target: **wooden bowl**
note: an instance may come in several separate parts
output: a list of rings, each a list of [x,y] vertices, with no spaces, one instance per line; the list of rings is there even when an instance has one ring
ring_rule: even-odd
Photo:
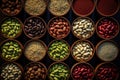
[[[32,17],[28,17],[24,22],[24,25],[23,30],[25,34],[28,38],[36,39],[41,38],[45,35],[46,31],[46,27],[47,25],[45,21],[43,21],[45,20],[40,17],[30,16]],[[44,33],[39,35],[38,37],[38,35],[34,37],[29,36],[26,32],[25,30],[25,26],[27,22],[29,19],[34,19],[32,18],[36,18],[40,20],[41,20],[41,21],[44,25],[45,26]]]
[[[70,32],[70,25],[71,27],[70,23],[67,18],[63,17],[54,17],[51,19],[50,20],[48,23],[48,27],[47,28],[50,35],[51,36],[56,39],[62,39],[66,37],[67,37]],[[68,25],[69,29],[66,35],[62,37],[58,38],[54,36],[50,33],[50,24],[54,22],[54,20],[56,20],[57,19],[62,19],[66,21],[69,25],[69,27]]]
[[[119,51],[119,49],[117,43],[113,42],[115,41],[109,40],[103,40],[99,42],[96,46],[96,54],[97,56],[100,60],[109,62],[114,60],[118,57]],[[117,54],[115,58],[114,56],[114,59],[110,60],[106,60],[101,58],[100,56],[99,58],[98,51],[98,47],[105,42],[109,42],[114,44],[118,49],[118,53],[115,54]],[[108,55],[109,55],[109,54],[108,53]]]
[[[94,45],[88,40],[78,40],[74,42],[71,47],[71,54],[74,59],[79,62],[85,62],[90,61],[93,57],[95,52]],[[90,43],[88,44],[92,47],[93,51],[92,56],[87,59],[88,60],[83,59],[79,59],[81,60],[75,58],[75,56],[73,54],[73,49],[75,45],[79,43],[80,42],[85,42]]]
[[[103,4],[102,1],[101,2],[102,3],[100,8],[98,7],[98,5],[100,6],[99,2],[100,2],[100,0],[96,0],[96,8],[98,13],[103,16],[112,16],[115,15],[119,11],[119,0],[106,0],[106,2],[103,0]],[[115,6],[115,10],[114,11],[112,11],[113,10],[113,6]],[[116,4],[112,4],[115,1],[116,2]],[[112,11],[112,12],[109,13],[108,11]],[[109,9],[107,9],[108,7]],[[104,11],[102,12],[102,10]],[[113,2],[112,1],[113,1]],[[108,5],[109,5],[109,6]],[[110,8],[109,7],[110,7]],[[101,9],[100,8],[101,8]],[[106,13],[107,12],[107,13]]]
[[[45,7],[43,11],[39,12],[39,14],[33,14],[30,12],[26,10],[26,1],[28,0],[25,0],[24,3],[24,9],[26,13],[32,16],[39,16],[44,14],[46,10],[47,6],[47,2],[49,2],[47,0],[43,0],[45,4]],[[37,0],[40,1],[42,0]],[[32,2],[30,3],[32,4]],[[34,4],[33,6],[35,6]],[[29,3],[29,5],[30,5],[30,4]],[[33,5],[31,5],[31,6],[32,6]],[[43,7],[42,6],[42,8],[43,8]]]
[[[118,67],[114,64],[110,62],[105,62],[98,64],[96,68],[95,69],[95,76],[97,80],[101,80],[97,77],[98,70],[101,66],[108,65],[114,66],[115,68],[116,70],[117,68],[117,72],[118,71]],[[117,73],[116,78],[114,78],[114,80],[118,80],[119,74],[120,73]],[[106,76],[106,75],[105,74],[105,76]],[[112,79],[111,78],[111,80],[112,80]]]
[[[42,41],[37,39],[33,39],[28,41],[27,41],[24,46],[24,55],[28,60],[33,62],[37,62],[41,60],[46,56],[47,48],[46,44]],[[28,44],[32,42],[37,42],[41,43],[44,47],[46,51],[42,57],[42,58],[39,59],[35,61],[31,59],[27,56],[28,54],[29,53],[25,53],[26,49],[28,46],[29,45],[30,47],[30,44]]]
[[[51,14],[55,16],[62,16],[66,15],[69,11],[70,10],[71,2],[72,1],[68,0],[67,1],[69,5],[69,8],[67,10],[60,14],[57,13],[59,12],[55,12],[50,9],[50,5],[52,2],[53,1],[49,0],[48,5],[48,9]],[[60,3],[59,3],[59,4],[63,5]],[[58,0],[58,1],[59,1],[60,0]],[[56,2],[57,2],[57,1],[56,0]],[[57,5],[57,4],[56,3],[56,5]],[[54,7],[55,7],[55,6],[54,5]]]
[[[24,72],[25,70],[24,74],[27,70],[27,68],[31,66],[29,65],[35,65],[33,64],[40,65],[44,68],[46,72],[45,75],[45,79],[43,80],[46,80],[47,74],[47,69],[45,65],[43,63],[39,62],[32,62],[28,63],[24,68]],[[27,80],[25,78],[25,74],[24,75],[24,80]]]
[[[10,41],[12,41],[17,42],[21,49],[22,50],[21,53],[18,54],[20,54],[19,57],[13,60],[9,60],[3,57],[2,54],[2,48],[0,52],[1,54],[0,55],[2,59],[9,62],[13,62],[18,60],[21,56],[23,51],[23,46],[18,40],[12,39],[7,39],[3,41],[0,45],[1,46],[5,45],[3,44]]]
[[[50,80],[49,75],[49,71],[52,66],[56,64],[62,64],[67,67],[68,70],[70,71],[70,69],[68,65],[66,63],[62,62],[54,62],[49,66],[48,71],[48,75],[47,75]],[[69,80],[70,74],[68,75],[66,80]],[[69,72],[69,73],[70,73],[71,72]]]
[[[20,30],[18,34],[17,33],[15,37],[7,37],[5,33],[4,35],[0,29],[0,31],[2,36],[6,38],[13,39],[13,38],[17,38],[22,34],[22,30],[23,24],[21,20],[15,17],[6,17],[2,20],[1,25],[2,25],[4,21],[5,21],[10,18],[10,19],[14,19],[19,22],[21,30],[20,28]]]
[[[79,4],[79,2],[76,2],[78,5],[75,6],[78,7],[81,5],[82,5],[81,8],[79,8],[81,10],[81,8],[84,8],[85,10],[81,11],[84,12],[86,10],[86,11],[89,11],[83,14],[83,13],[79,13],[75,10],[75,8],[74,8],[74,2],[79,0],[72,0],[72,9],[73,11],[77,16],[82,16],[82,17],[88,16],[92,14],[95,8],[95,6],[96,4],[95,4],[95,0],[91,0],[91,2],[88,3],[89,0],[85,2],[83,2],[83,0],[81,2],[83,2],[83,4]],[[85,7],[89,7],[85,9]],[[92,8],[90,9],[90,8]],[[92,4],[92,5],[91,4]],[[90,5],[91,5],[91,6]],[[89,9],[89,10],[88,9]]]
[[[22,66],[19,64],[15,62],[6,62],[3,64],[2,65],[0,68],[1,71],[5,66],[9,64],[13,64],[17,66],[21,71],[22,72],[21,77],[17,80],[21,80],[23,75],[24,70]],[[0,76],[1,80],[4,80],[1,75]]]
[[[73,72],[74,68],[78,65],[83,65],[81,64],[89,66],[89,69],[90,67],[93,72],[94,75],[95,74],[93,66],[91,64],[83,62],[79,62],[79,63],[74,64],[71,69],[71,76],[73,80],[74,80],[74,78],[72,74],[73,74]],[[91,80],[93,80],[94,76],[95,75],[92,76]],[[76,79],[75,78],[75,80],[76,80]],[[80,78],[80,80],[81,80],[81,79]],[[83,79],[82,78],[82,80],[83,80]],[[86,78],[86,80],[87,80],[87,79]]]
[[[23,6],[24,0],[17,0],[21,2],[21,6],[19,11],[15,14],[10,13],[12,14],[10,14],[4,11],[3,12],[2,6],[2,2],[5,1],[7,0],[2,0],[0,1],[2,1],[1,4],[0,9],[2,12],[4,14],[8,16],[14,16],[18,15],[21,11]],[[10,1],[8,0],[6,1]],[[8,3],[8,5],[9,5],[9,4]]]
[[[119,29],[119,24],[117,20],[115,18],[111,17],[103,17],[99,19],[96,24],[96,32],[99,37],[106,40],[112,39],[116,37],[118,35],[119,31],[120,27]],[[116,24],[118,29],[116,31],[115,35],[111,36],[113,37],[107,38],[104,37],[98,33],[98,26],[100,22],[101,21],[105,19],[109,19]]]
[[[67,43],[68,42],[62,39],[63,40],[54,39],[56,40],[52,40],[49,44],[48,47],[48,51],[49,51],[49,47],[56,41],[61,41],[68,45],[69,50],[67,54],[69,55],[65,55],[67,56],[62,59],[55,59],[51,56],[50,56],[49,52],[48,52],[47,52],[50,59],[54,60],[52,61],[57,61],[57,62],[66,60],[69,56],[70,54],[70,45]]]
[[[73,35],[79,39],[84,40],[89,38],[92,37],[95,31],[95,24],[93,20],[91,18],[87,17],[79,17],[75,19],[72,23],[72,27],[71,32],[72,30]],[[94,29],[94,30],[89,37],[85,38],[82,37],[82,34],[81,36],[77,36],[74,32],[73,29],[73,25],[75,21],[79,20],[80,19],[87,19],[91,21],[93,25]]]

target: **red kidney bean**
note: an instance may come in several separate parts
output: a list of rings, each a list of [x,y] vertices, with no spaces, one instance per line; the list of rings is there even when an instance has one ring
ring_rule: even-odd
[[[98,33],[99,35],[104,38],[111,38],[116,35],[118,30],[118,26],[116,22],[113,20],[111,19],[113,18],[105,18],[101,20],[98,24],[98,29],[97,27]]]
[[[67,20],[61,17],[57,18],[52,18],[54,19],[50,21],[49,28],[50,35],[56,38],[60,39],[66,37],[68,34],[70,29],[70,25]]]
[[[118,73],[116,66],[112,65],[114,64],[106,63],[108,64],[102,64],[102,65],[98,67],[96,71],[97,71],[96,74],[96,78],[97,76],[98,80],[116,80]]]
[[[80,63],[80,64],[75,65],[72,70],[72,75],[74,79],[75,80],[91,80],[92,79],[94,75],[92,67],[88,64],[84,63]]]

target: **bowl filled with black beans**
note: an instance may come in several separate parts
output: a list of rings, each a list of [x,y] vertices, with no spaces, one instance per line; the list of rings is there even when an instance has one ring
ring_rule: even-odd
[[[41,38],[43,35],[44,37],[44,35],[46,32],[46,23],[45,22],[42,18],[38,17],[30,17],[25,20],[23,30],[27,37],[32,38]]]

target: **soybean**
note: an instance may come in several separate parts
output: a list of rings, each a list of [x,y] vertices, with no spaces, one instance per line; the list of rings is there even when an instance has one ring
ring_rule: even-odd
[[[68,55],[69,57],[69,48],[68,44],[64,41],[60,40],[56,40],[52,42],[49,47],[48,52],[49,55],[52,59],[57,61],[65,59]]]
[[[55,64],[51,65],[49,70],[48,71],[49,74],[48,75],[49,79],[52,80],[67,80],[69,76],[69,71],[68,67],[64,64],[60,63],[53,63]]]
[[[10,61],[14,61],[18,59],[22,53],[22,49],[20,45],[17,41],[9,40],[4,43],[3,44],[1,48],[2,54],[1,52],[1,56],[3,57],[3,59]]]
[[[22,30],[21,25],[21,23],[15,18],[6,18],[1,25],[1,31],[4,36],[8,38],[14,38],[18,36]]]

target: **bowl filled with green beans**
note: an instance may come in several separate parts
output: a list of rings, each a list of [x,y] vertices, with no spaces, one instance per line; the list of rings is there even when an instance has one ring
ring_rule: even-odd
[[[6,61],[11,61],[9,62],[14,61],[15,61],[19,59],[21,56],[23,50],[23,46],[22,45],[19,41],[12,39],[8,39],[4,41],[1,43],[0,53],[2,54],[0,54],[1,58],[5,60]]]
[[[13,38],[11,39],[16,38],[20,36],[22,32],[22,28],[23,24],[22,23],[18,18],[14,17],[10,18],[12,17],[7,17],[3,19],[1,23],[0,31],[3,36],[3,37],[7,38],[11,38],[9,39]]]
[[[70,70],[68,65],[63,62],[55,62],[51,64],[48,69],[48,76],[49,80],[69,80],[70,74]]]
[[[50,58],[54,61],[63,61],[67,59],[69,57],[70,53],[70,48],[69,44],[65,41],[64,40],[60,40],[54,39],[56,40],[51,41],[49,45],[48,46],[48,54]]]

